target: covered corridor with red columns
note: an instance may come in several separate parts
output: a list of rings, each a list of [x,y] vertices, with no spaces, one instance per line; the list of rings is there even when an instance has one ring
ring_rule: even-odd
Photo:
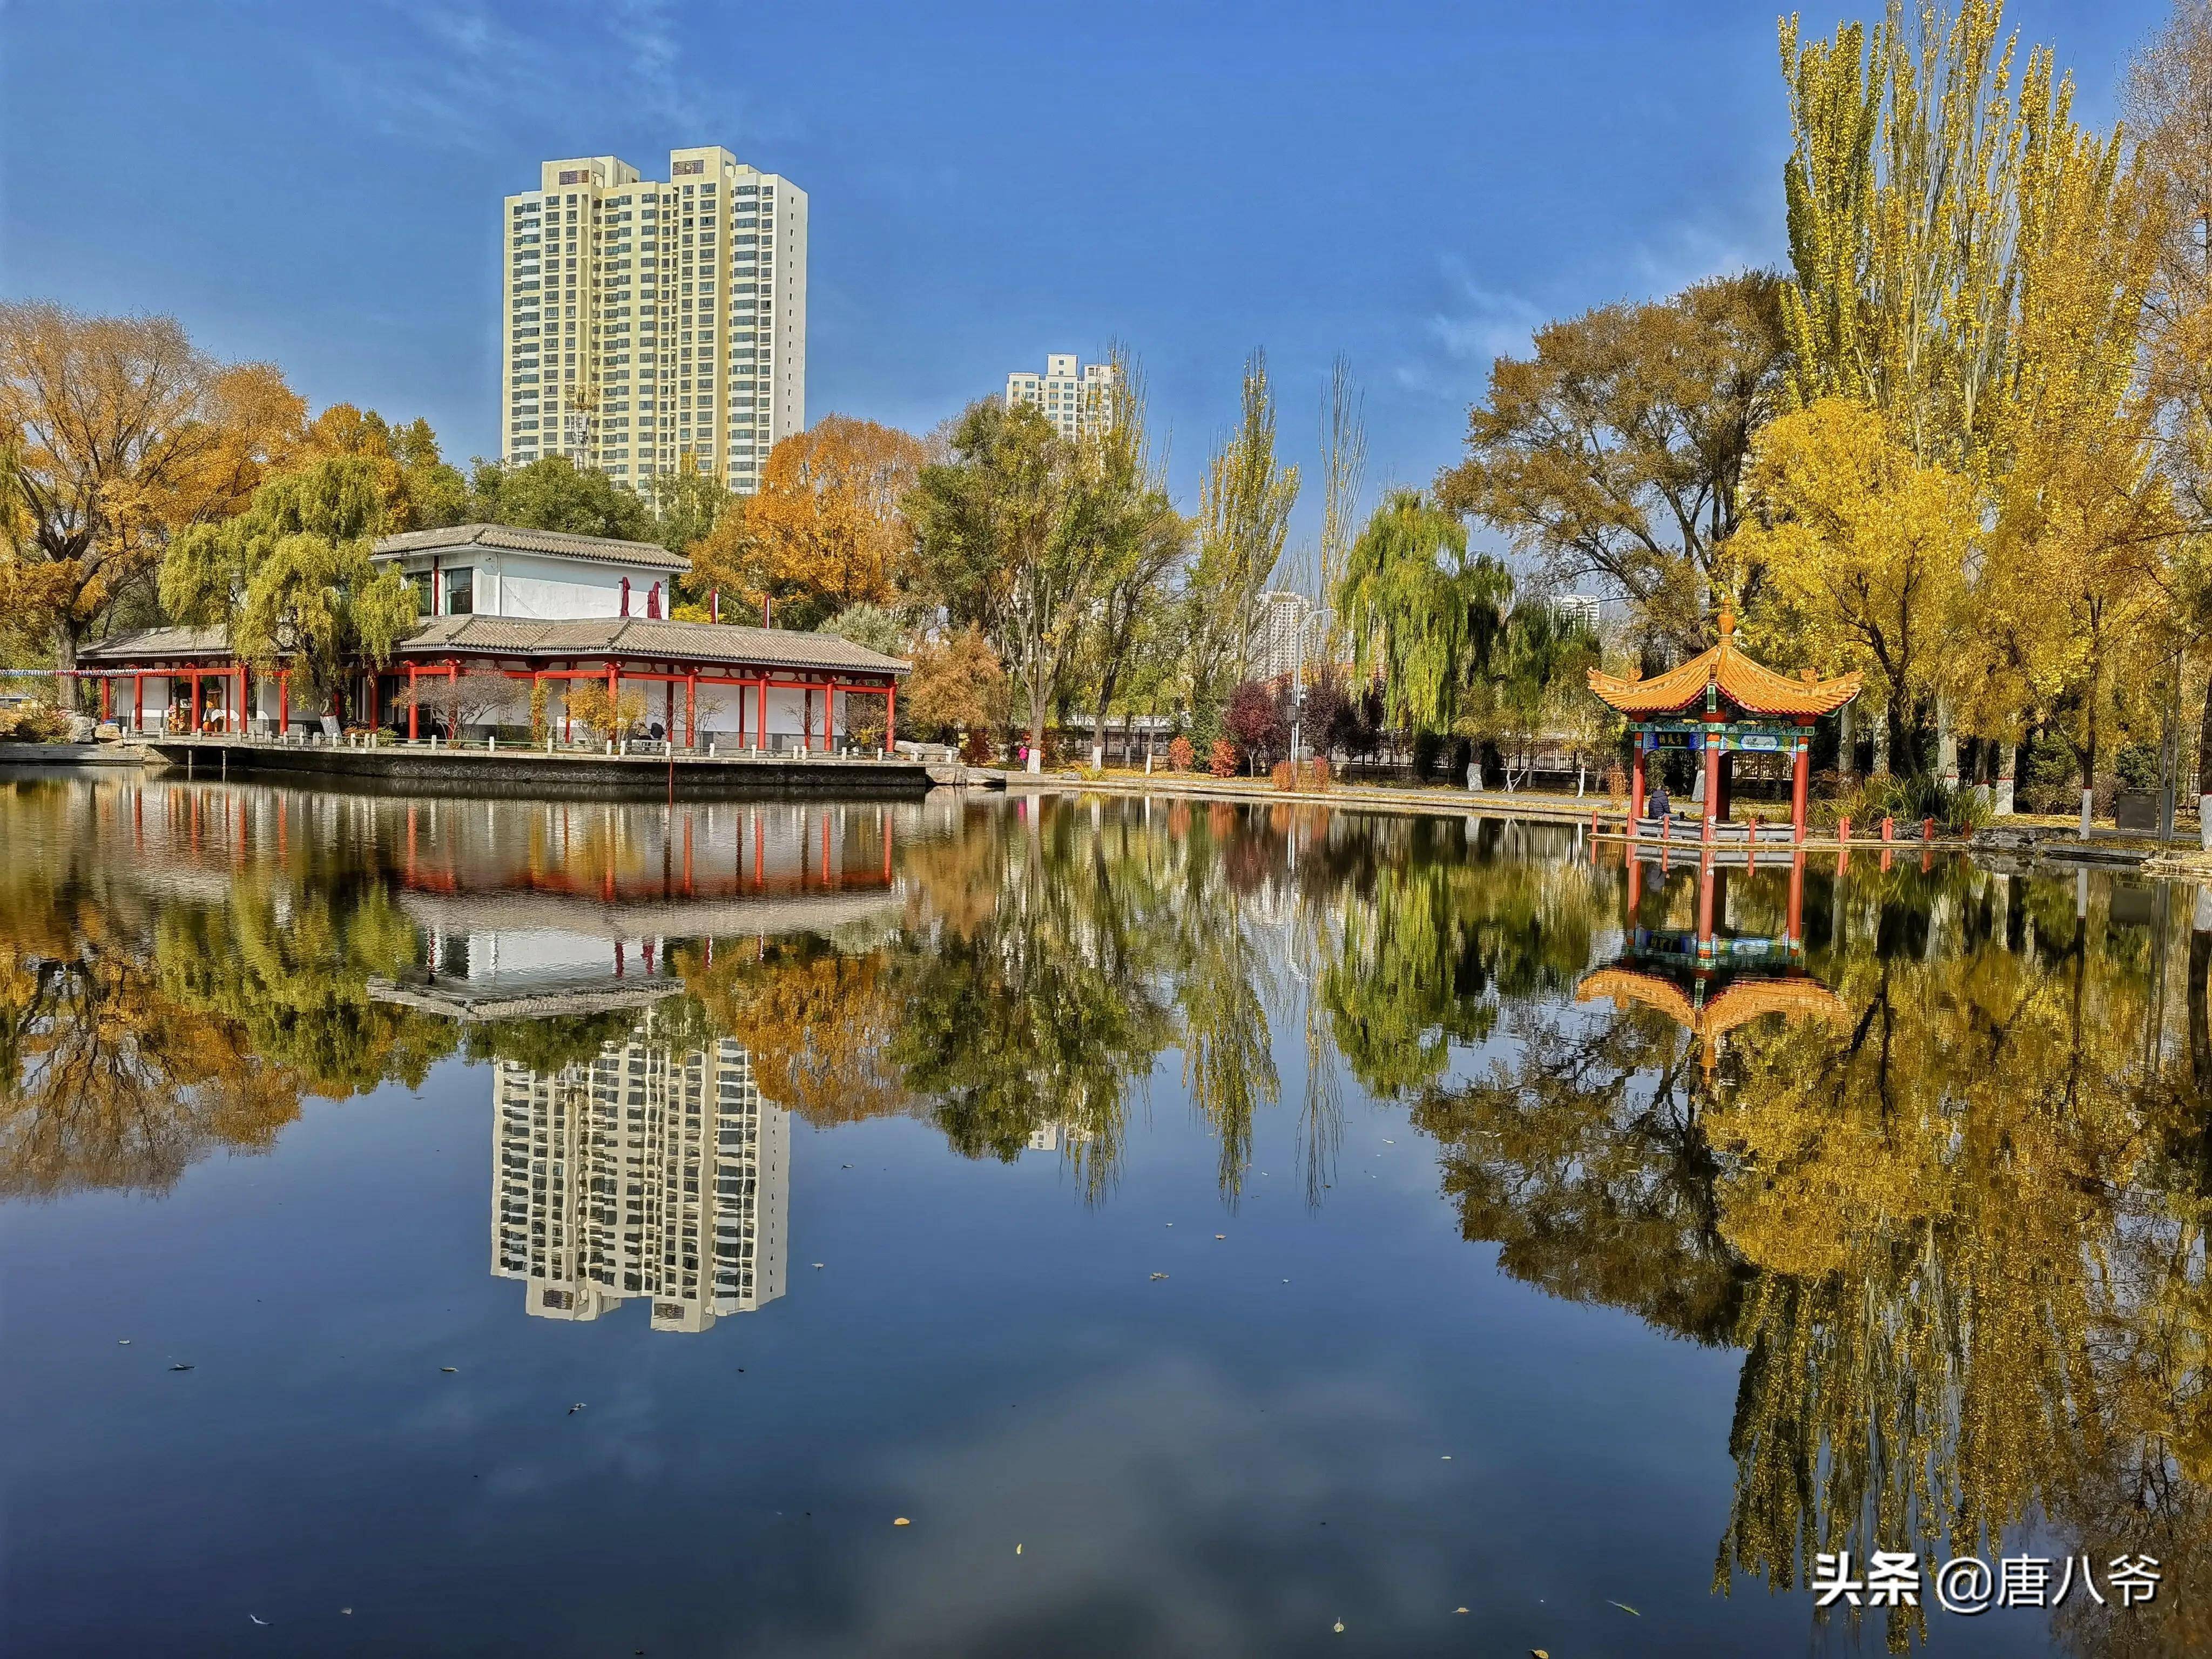
[[[1792,678],[1758,663],[1736,646],[1734,612],[1722,611],[1717,644],[1677,667],[1648,679],[1616,677],[1592,668],[1587,677],[1591,692],[1628,719],[1634,743],[1628,830],[1631,838],[1694,839],[1705,842],[1780,840],[1779,827],[1735,823],[1729,815],[1735,756],[1788,754],[1792,764],[1791,811],[1787,840],[1801,843],[1806,839],[1810,745],[1815,720],[1844,708],[1861,690],[1862,677],[1855,672],[1821,681],[1808,670]],[[1646,817],[1647,765],[1651,754],[1685,750],[1697,756],[1705,787],[1696,828],[1674,812],[1662,820]]]

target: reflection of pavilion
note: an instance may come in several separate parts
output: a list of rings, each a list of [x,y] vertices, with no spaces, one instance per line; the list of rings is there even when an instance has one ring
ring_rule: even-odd
[[[728,1037],[686,1053],[657,1038],[650,1012],[626,1042],[608,1042],[596,1057],[547,1071],[503,1060],[495,1068],[491,1273],[525,1282],[528,1313],[557,1320],[591,1321],[632,1296],[648,1300],[652,1329],[702,1332],[720,1316],[753,1310],[784,1294],[789,1158],[788,1115],[760,1096],[746,1050]]]
[[[1645,860],[1632,845],[1628,860],[1627,921],[1623,957],[1584,975],[1577,986],[1577,1000],[1609,1000],[1617,1006],[1632,1003],[1656,1009],[1691,1033],[1698,1045],[1705,1075],[1711,1080],[1727,1032],[1769,1013],[1843,1024],[1847,1007],[1827,986],[1802,969],[1803,853],[1790,853],[1785,925],[1781,935],[1740,933],[1729,926],[1729,866],[1709,850],[1697,862],[1698,893],[1693,927],[1646,928],[1638,922]]]

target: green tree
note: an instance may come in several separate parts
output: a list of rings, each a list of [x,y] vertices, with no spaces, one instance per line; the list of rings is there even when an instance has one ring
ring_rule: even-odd
[[[1391,723],[1438,732],[1450,730],[1489,672],[1512,591],[1511,578],[1502,564],[1486,555],[1468,556],[1467,532],[1458,518],[1414,491],[1399,490],[1382,501],[1351,550],[1334,600],[1362,675],[1379,677]]]
[[[1628,599],[1640,645],[1651,661],[1701,647],[1717,604],[1715,581],[1721,546],[1736,526],[1738,486],[1753,434],[1778,407],[1787,358],[1779,278],[1756,270],[1699,283],[1664,301],[1609,306],[1541,328],[1528,358],[1499,357],[1492,366],[1487,398],[1469,412],[1466,459],[1438,477],[1437,495],[1446,510],[1480,519],[1542,561],[1547,574],[1562,584],[1601,583]]]
[[[565,457],[549,456],[514,469],[490,461],[478,462],[471,482],[469,512],[475,521],[644,542],[656,541],[654,520],[642,498],[597,470],[580,467]]]
[[[684,554],[708,535],[735,497],[720,477],[689,469],[663,470],[652,479],[650,492],[653,538],[673,553]]]
[[[414,592],[397,570],[376,566],[369,554],[385,510],[377,469],[371,459],[356,456],[325,460],[263,485],[246,514],[219,524],[196,527],[173,543],[161,567],[161,598],[169,612],[187,625],[223,627],[235,652],[258,670],[289,669],[292,698],[305,708],[330,706],[354,664],[383,665],[417,621]]]
[[[1201,491],[1196,532],[1198,550],[1185,596],[1186,682],[1189,707],[1200,732],[1212,733],[1231,688],[1247,674],[1259,596],[1281,557],[1299,487],[1298,469],[1279,461],[1276,453],[1276,409],[1264,351],[1254,350],[1244,366],[1239,423],[1215,448]]]

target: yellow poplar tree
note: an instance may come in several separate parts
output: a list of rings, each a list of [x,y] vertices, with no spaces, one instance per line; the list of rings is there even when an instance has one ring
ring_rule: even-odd
[[[1968,478],[1942,465],[1918,461],[1875,411],[1844,398],[1826,398],[1770,423],[1756,441],[1746,478],[1748,523],[1729,544],[1744,568],[1761,567],[1775,603],[1760,617],[1761,629],[1788,629],[1800,648],[1829,668],[1860,670],[1886,702],[1893,755],[1904,756],[1919,715],[1932,709],[1965,585],[1968,555],[1977,528],[1976,494]]]

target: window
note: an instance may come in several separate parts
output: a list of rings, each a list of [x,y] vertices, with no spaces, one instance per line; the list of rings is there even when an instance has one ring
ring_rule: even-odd
[[[471,568],[463,567],[447,570],[445,574],[446,613],[450,616],[466,616],[473,613],[473,572]]]
[[[418,616],[426,617],[433,614],[432,579],[429,571],[409,573],[407,580],[415,594]],[[535,429],[535,422],[517,422],[514,429],[520,431],[527,428]]]

